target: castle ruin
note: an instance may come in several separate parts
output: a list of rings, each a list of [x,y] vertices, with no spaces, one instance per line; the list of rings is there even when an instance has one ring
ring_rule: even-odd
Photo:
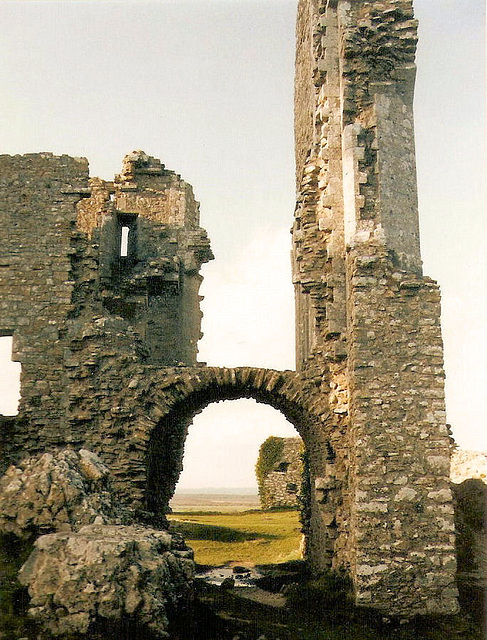
[[[302,493],[303,469],[303,443],[300,437],[288,438],[270,436],[260,446],[258,459],[256,465],[256,472],[260,503],[263,510],[288,508],[296,508],[300,506],[299,497]]]
[[[356,603],[405,617],[426,613],[448,614],[457,611],[455,536],[449,477],[449,439],[446,425],[439,292],[437,284],[422,274],[419,241],[412,106],[415,72],[416,23],[411,0],[302,0],[298,1],[295,110],[297,202],[293,230],[293,268],[296,297],[297,371],[208,367],[197,363],[197,342],[200,336],[199,269],[212,256],[190,185],[143,151],[128,155],[113,183],[89,177],[87,160],[45,153],[0,157],[0,218],[5,237],[0,256],[0,334],[13,336],[13,359],[21,363],[21,398],[17,417],[1,419],[3,467],[30,455],[60,447],[87,448],[97,453],[111,470],[121,496],[147,517],[166,511],[180,473],[186,432],[195,414],[216,400],[250,397],[279,409],[300,433],[307,452],[311,485],[305,530],[307,560],[315,572],[328,568],[345,571],[352,578]]]

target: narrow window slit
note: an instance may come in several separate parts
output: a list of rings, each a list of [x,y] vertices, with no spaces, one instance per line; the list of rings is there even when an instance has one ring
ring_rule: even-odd
[[[122,226],[121,231],[120,257],[127,257],[128,255],[128,241],[130,229],[130,227],[126,226]]]

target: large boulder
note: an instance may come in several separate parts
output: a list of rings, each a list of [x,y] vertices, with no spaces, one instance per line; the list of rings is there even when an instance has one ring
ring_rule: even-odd
[[[189,602],[191,598],[194,569],[192,554],[178,535],[136,526],[87,525],[76,532],[59,533],[42,536],[36,541],[33,552],[20,571],[19,581],[28,587],[31,598],[29,613],[44,629],[57,636],[94,633],[108,621],[115,626],[131,621],[136,624],[135,630],[146,629],[156,637],[168,638],[171,622]]]
[[[10,466],[0,481],[0,534],[13,534],[19,537],[28,538],[44,533],[55,531],[69,531],[86,524],[124,524],[128,522],[128,514],[120,505],[110,488],[108,469],[94,453],[82,449],[78,452],[67,449],[53,453],[47,453],[24,460],[17,466]]]

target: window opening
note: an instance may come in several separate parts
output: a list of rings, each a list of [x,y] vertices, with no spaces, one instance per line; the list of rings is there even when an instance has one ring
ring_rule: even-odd
[[[128,241],[129,237],[130,227],[126,226],[122,226],[121,231],[120,257],[127,257],[128,253]]]
[[[125,273],[129,269],[137,262],[137,215],[135,214],[117,212],[117,231],[116,244],[114,248],[118,257],[118,262],[121,273]]]
[[[18,415],[18,406],[20,398],[20,386],[21,364],[12,360],[12,354],[13,340],[12,336],[4,336],[0,338],[0,365],[2,373],[0,377],[0,414],[9,416]]]

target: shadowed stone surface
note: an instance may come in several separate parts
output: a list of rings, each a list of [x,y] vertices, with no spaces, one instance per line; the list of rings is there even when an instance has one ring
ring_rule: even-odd
[[[78,452],[71,450],[65,450],[54,453],[47,453],[22,461],[19,466],[11,466],[0,480],[0,534],[12,534],[22,538],[32,537],[44,532],[74,530],[85,524],[127,523],[129,516],[128,511],[121,506],[111,490],[108,470],[99,457],[89,451],[83,449]]]
[[[34,551],[22,568],[19,575],[20,582],[28,587],[31,598],[29,614],[46,629],[58,638],[74,634],[87,634],[103,621],[120,622],[127,618],[135,619],[140,626],[152,631],[156,637],[169,638],[170,619],[186,608],[191,600],[194,565],[191,551],[185,547],[180,537],[168,533],[134,526],[85,525],[78,532],[59,533],[42,536],[36,541]]]
[[[477,584],[487,590],[487,485],[478,479],[467,479],[461,483],[451,485],[455,501],[455,521],[457,533],[457,546],[459,578],[463,580],[468,580],[470,584]]]

